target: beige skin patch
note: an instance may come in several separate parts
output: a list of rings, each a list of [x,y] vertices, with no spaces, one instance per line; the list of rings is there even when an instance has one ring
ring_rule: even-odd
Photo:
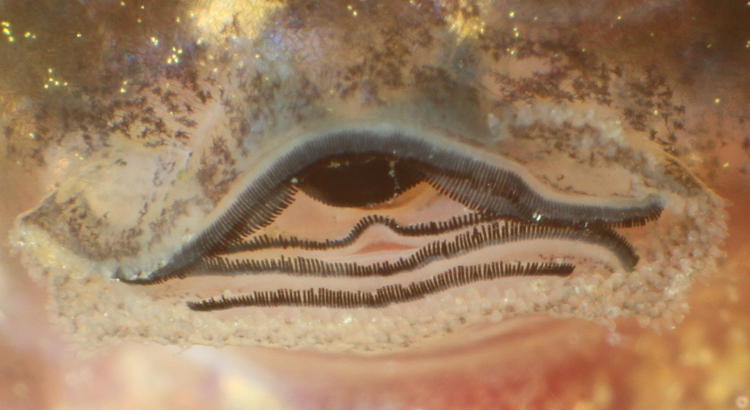
[[[672,137],[682,109],[670,99],[669,85],[656,70],[616,64],[581,51],[582,46],[531,20],[508,22],[501,18],[506,11],[489,5],[476,8],[470,19],[464,10],[431,14],[425,5],[411,3],[359,9],[284,7],[251,14],[245,7],[201,13],[200,21],[184,21],[168,40],[155,38],[98,51],[97,57],[123,66],[103,65],[73,85],[43,94],[9,123],[12,135],[36,134],[47,147],[39,161],[53,161],[89,146],[75,165],[67,166],[41,204],[20,217],[12,238],[35,277],[49,287],[54,314],[84,345],[130,340],[183,344],[250,345],[360,352],[388,352],[435,342],[449,334],[511,317],[540,313],[609,323],[612,318],[635,316],[644,324],[670,326],[685,311],[684,296],[696,276],[715,272],[726,232],[723,205],[660,141]],[[612,225],[639,257],[632,267],[617,262],[617,252],[598,241],[543,237],[463,249],[390,276],[296,275],[284,269],[216,275],[200,272],[149,286],[124,283],[132,279],[145,279],[172,263],[208,231],[219,235],[198,257],[212,251],[229,231],[209,231],[233,212],[253,226],[248,235],[304,236],[304,231],[316,230],[325,241],[350,230],[331,224],[330,234],[304,218],[288,224],[315,226],[297,231],[274,228],[275,217],[293,197],[270,195],[286,188],[304,165],[286,159],[287,154],[334,134],[352,131],[391,141],[384,145],[397,158],[415,159],[437,171],[425,180],[443,195],[427,220],[446,220],[463,212],[499,212],[497,202],[510,201],[513,216],[532,227],[552,221],[584,231],[603,222],[580,210],[598,206],[627,213],[653,200],[660,212],[635,227]],[[209,312],[191,309],[190,302],[263,292],[329,290],[377,293],[382,287],[427,281],[453,269],[492,263],[526,261],[577,265],[572,275],[549,277],[539,274],[457,281],[434,292],[380,306],[311,306],[282,299],[271,306],[237,306]],[[531,194],[514,197],[503,180],[448,166],[466,158],[495,170],[511,172]],[[374,256],[336,248],[311,257],[362,263],[398,258],[402,251],[385,250]],[[383,242],[417,249],[426,242],[406,243],[382,229],[355,243],[358,250]],[[422,217],[418,196],[393,209],[392,217],[402,225]],[[424,156],[413,155],[395,140],[422,143]],[[371,207],[358,207],[355,220],[373,213]],[[50,129],[70,144],[55,147]],[[446,161],[434,162],[429,150],[441,153]],[[276,178],[273,169],[284,169],[290,178]],[[45,114],[36,122],[25,121],[39,111]],[[571,210],[555,213],[563,203]]]

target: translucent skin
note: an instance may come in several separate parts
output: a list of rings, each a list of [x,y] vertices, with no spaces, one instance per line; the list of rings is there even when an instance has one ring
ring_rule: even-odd
[[[690,295],[691,312],[676,329],[644,330],[632,321],[622,320],[614,331],[587,322],[540,319],[538,325],[487,340],[458,334],[456,346],[395,356],[367,358],[249,349],[220,350],[193,348],[180,353],[171,348],[128,345],[108,348],[81,359],[64,341],[66,337],[45,320],[43,292],[31,284],[15,256],[2,256],[2,320],[0,326],[3,355],[4,380],[0,402],[32,408],[66,405],[81,407],[130,407],[231,406],[244,403],[268,407],[368,407],[493,407],[570,408],[574,406],[629,408],[742,408],[750,392],[749,304],[744,297],[750,289],[746,272],[750,250],[747,245],[750,222],[744,211],[750,204],[747,172],[750,166],[746,149],[749,81],[741,69],[748,66],[746,42],[750,37],[738,21],[747,21],[748,9],[743,3],[722,10],[694,3],[677,3],[654,9],[638,4],[599,5],[572,3],[551,8],[535,4],[510,2],[502,7],[521,15],[538,15],[547,24],[567,28],[603,60],[658,65],[686,107],[685,128],[671,144],[685,162],[719,194],[732,202],[725,274],[705,279],[696,285]],[[33,154],[8,143],[0,167],[5,201],[0,204],[2,232],[7,232],[16,216],[41,200],[55,174],[64,172],[66,157],[42,167],[31,165]],[[15,103],[14,96],[4,92],[2,104]]]

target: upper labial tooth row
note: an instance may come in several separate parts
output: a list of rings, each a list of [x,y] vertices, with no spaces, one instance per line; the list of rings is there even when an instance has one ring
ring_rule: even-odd
[[[659,217],[663,209],[662,201],[656,196],[650,196],[643,200],[623,206],[607,206],[576,204],[547,199],[529,187],[521,177],[510,171],[488,167],[485,163],[467,163],[465,174],[441,169],[429,168],[425,171],[428,183],[445,195],[475,210],[524,220],[531,223],[538,222],[575,226],[593,226],[626,227],[640,226]]]
[[[271,190],[265,201],[255,204],[249,198],[254,197],[255,192],[249,189],[242,193],[239,200],[213,224],[171,257],[168,263],[144,276],[130,277],[123,275],[118,271],[115,278],[125,283],[134,284],[157,284],[176,277],[183,277],[185,272],[191,268],[201,258],[209,254],[218,246],[225,246],[241,240],[244,235],[250,234],[270,224],[292,203],[295,191],[291,186],[279,185],[276,190]]]

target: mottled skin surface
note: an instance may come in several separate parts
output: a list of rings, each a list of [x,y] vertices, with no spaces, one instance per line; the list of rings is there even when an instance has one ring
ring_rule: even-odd
[[[237,166],[256,144],[291,123],[326,117],[326,107],[341,112],[377,110],[391,103],[401,107],[433,98],[430,107],[450,111],[440,95],[457,96],[490,112],[494,104],[546,98],[607,100],[605,83],[618,68],[643,73],[624,81],[632,105],[622,112],[623,122],[675,155],[718,193],[733,202],[725,274],[699,282],[690,295],[691,312],[677,329],[656,333],[624,320],[615,333],[586,322],[566,321],[543,322],[534,333],[488,340],[469,340],[455,348],[379,358],[361,358],[247,349],[224,351],[194,349],[180,355],[165,348],[130,346],[108,348],[92,358],[78,358],[55,328],[45,321],[43,292],[30,283],[17,259],[4,246],[1,314],[3,387],[0,397],[17,407],[82,406],[231,406],[245,399],[267,400],[263,405],[348,408],[352,402],[372,407],[530,407],[701,408],[742,407],[750,394],[750,330],[747,269],[748,196],[748,113],[750,79],[742,73],[748,62],[748,7],[742,3],[676,2],[657,6],[625,2],[561,2],[552,6],[526,2],[502,2],[489,7],[424,3],[289,3],[258,11],[235,3],[221,8],[204,1],[166,6],[109,2],[28,7],[19,2],[5,2],[1,16],[12,25],[0,49],[0,97],[3,150],[0,179],[5,198],[0,207],[2,233],[9,230],[16,216],[39,202],[80,163],[109,154],[116,165],[118,152],[163,152],[192,153],[188,170],[197,174],[202,194],[161,205],[169,212],[152,217],[151,232],[114,227],[106,237],[75,237],[89,255],[138,253],[129,246],[139,234],[156,242],[185,208],[219,202],[237,176]],[[490,77],[510,49],[539,55],[529,66],[561,66],[560,72],[532,75],[520,82]],[[194,120],[217,105],[230,108],[211,126],[197,131]],[[94,213],[82,226],[104,224]],[[255,385],[270,386],[268,391],[246,390]],[[474,93],[454,87],[473,83]],[[647,115],[656,109],[663,114],[654,119]],[[97,382],[96,395],[86,387]]]

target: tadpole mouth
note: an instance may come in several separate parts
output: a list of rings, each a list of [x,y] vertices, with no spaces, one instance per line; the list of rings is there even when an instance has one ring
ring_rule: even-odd
[[[522,254],[529,255],[541,242],[564,242],[579,247],[585,245],[601,248],[626,271],[632,271],[639,259],[636,249],[614,228],[641,226],[659,217],[663,208],[662,201],[655,193],[642,198],[601,198],[555,192],[537,181],[518,164],[501,156],[485,159],[455,147],[445,147],[418,137],[395,132],[383,133],[359,130],[332,133],[310,140],[291,149],[246,186],[223,215],[174,255],[159,269],[132,277],[117,272],[116,278],[128,284],[156,284],[175,279],[204,276],[250,277],[261,274],[279,273],[292,277],[363,279],[381,277],[396,277],[427,268],[435,261],[458,260],[469,253],[491,247],[523,249]],[[429,276],[419,275],[404,283],[392,283],[367,289],[289,288],[258,290],[239,296],[212,297],[187,304],[191,309],[204,311],[246,306],[278,306],[379,307],[422,298],[453,287],[510,276],[569,276],[576,265],[559,254],[556,258],[525,260],[514,251],[500,250],[494,253],[501,259],[488,263],[460,263],[440,271],[429,269]],[[342,237],[313,240],[290,235],[273,237],[263,233],[300,195],[304,195],[328,207],[360,209],[364,216]],[[378,205],[397,199],[418,185],[425,185],[463,206],[467,213],[451,217],[409,224],[372,212]],[[336,254],[337,250],[352,244],[372,225],[382,225],[397,235],[423,239],[411,254],[365,264],[358,261],[337,261],[320,253]],[[277,249],[277,257],[253,257],[254,253]],[[317,251],[312,257],[287,253]]]

